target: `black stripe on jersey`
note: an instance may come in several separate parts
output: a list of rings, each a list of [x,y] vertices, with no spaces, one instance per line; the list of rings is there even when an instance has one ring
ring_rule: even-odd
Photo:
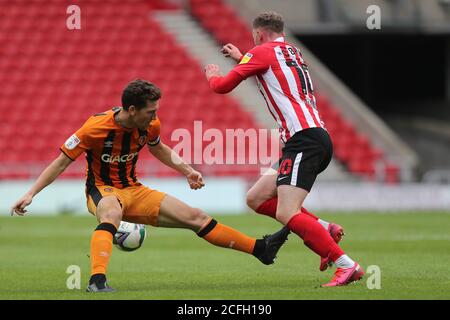
[[[138,182],[137,181],[136,173],[135,172],[136,164],[138,160],[138,155],[136,155],[133,159],[132,163],[132,167],[130,172],[130,176],[134,183]],[[145,146],[143,145],[139,145],[137,151],[139,154],[140,150]]]
[[[113,149],[113,145],[115,137],[115,130],[111,130],[108,134],[104,141],[104,145],[101,157],[102,159],[105,154],[109,156],[108,158],[111,158],[112,153]],[[103,181],[106,185],[113,185],[113,183],[110,176],[110,163],[101,160],[100,176]]]
[[[303,72],[303,70],[301,70],[296,61],[292,60],[288,61],[286,61],[286,65],[289,67],[294,67],[296,70],[300,80],[303,94],[306,95],[308,94],[306,84],[305,78]]]
[[[87,194],[91,196],[96,206],[97,206],[102,197],[101,193],[100,193],[95,184],[95,179],[94,174],[92,168],[92,164],[93,160],[92,151],[88,150],[87,153],[86,158],[88,166],[88,171],[86,183],[86,188]]]
[[[122,161],[124,162],[119,162],[118,166],[119,170],[118,172],[121,183],[123,187],[127,187],[130,185],[127,176],[127,165],[126,167],[127,161]],[[121,151],[121,157],[130,153],[131,143],[132,132],[124,132],[123,135]]]
[[[138,182],[137,181],[137,178],[135,173],[135,169],[138,158],[138,155],[134,157],[132,163],[132,167],[130,172],[130,176],[134,183]],[[140,149],[142,149],[141,145],[138,149],[138,153]]]
[[[91,150],[87,150],[86,153],[86,157],[88,168],[86,184],[88,191],[89,193],[89,188],[95,186],[95,179],[94,174],[92,168],[93,157],[92,152]]]

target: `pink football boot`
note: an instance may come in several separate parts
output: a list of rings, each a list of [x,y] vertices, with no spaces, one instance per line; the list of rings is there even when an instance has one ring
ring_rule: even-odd
[[[363,270],[359,265],[359,264],[355,262],[354,266],[350,268],[337,268],[337,269],[333,277],[330,282],[325,284],[321,285],[321,287],[327,287],[344,286],[356,281],[360,280],[364,275],[364,271]]]

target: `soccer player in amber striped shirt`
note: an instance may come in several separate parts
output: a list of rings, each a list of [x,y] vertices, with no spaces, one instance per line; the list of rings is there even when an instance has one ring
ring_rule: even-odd
[[[219,223],[199,209],[192,208],[183,202],[163,192],[151,189],[141,184],[137,178],[135,169],[139,153],[145,145],[156,158],[185,176],[191,189],[201,189],[204,185],[202,175],[185,162],[171,149],[160,140],[160,121],[157,116],[161,94],[160,89],[148,81],[136,80],[128,84],[122,95],[122,106],[93,116],[61,146],[61,154],[43,171],[29,191],[12,206],[11,214],[24,215],[34,196],[51,183],[79,156],[85,152],[87,163],[86,194],[88,211],[98,219],[98,225],[91,238],[91,277],[86,291],[93,292],[104,292],[115,291],[107,284],[106,277],[107,268],[112,250],[112,241],[121,220],[160,227],[185,228],[192,230],[199,236],[214,245],[240,251],[254,255],[264,264],[272,264],[279,249],[287,238],[287,234],[283,230],[256,240],[234,229]]]

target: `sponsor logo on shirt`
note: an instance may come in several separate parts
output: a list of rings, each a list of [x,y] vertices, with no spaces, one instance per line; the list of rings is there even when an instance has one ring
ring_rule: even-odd
[[[112,163],[121,162],[125,162],[133,160],[138,154],[138,152],[137,152],[129,154],[112,156],[112,155],[107,154],[102,154],[101,159],[103,162]]]
[[[254,55],[250,53],[246,53],[242,59],[241,60],[239,64],[243,64],[248,63],[253,56]]]

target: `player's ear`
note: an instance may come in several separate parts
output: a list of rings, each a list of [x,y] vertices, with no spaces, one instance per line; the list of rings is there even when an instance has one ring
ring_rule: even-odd
[[[132,113],[136,112],[136,109],[134,105],[130,105],[132,106],[129,106],[128,110],[131,114]]]
[[[264,42],[265,34],[264,32],[258,31],[257,36],[260,44]]]

